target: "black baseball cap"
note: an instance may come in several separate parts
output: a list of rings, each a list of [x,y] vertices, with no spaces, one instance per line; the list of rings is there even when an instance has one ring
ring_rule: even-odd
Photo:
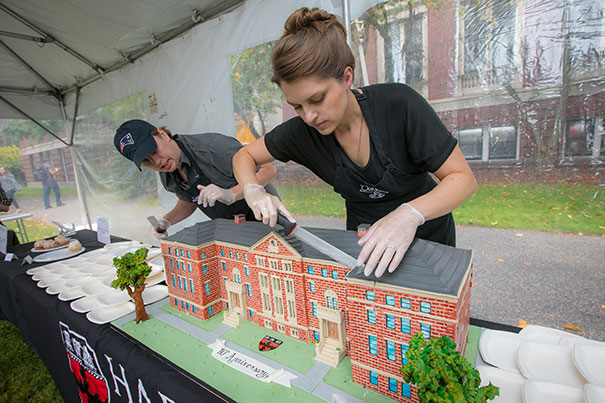
[[[144,120],[134,119],[123,123],[116,131],[114,138],[114,144],[117,150],[124,156],[134,162],[138,169],[141,170],[140,165],[143,160],[157,150],[157,144],[152,135],[152,131],[157,128]]]

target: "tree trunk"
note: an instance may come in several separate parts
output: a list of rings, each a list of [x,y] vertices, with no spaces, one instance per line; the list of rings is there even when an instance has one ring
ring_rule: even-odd
[[[142,293],[145,288],[145,284],[133,290],[129,287],[127,289],[129,296],[134,300],[135,306],[135,323],[139,323],[141,321],[145,321],[150,318],[146,312],[144,302],[142,297]]]

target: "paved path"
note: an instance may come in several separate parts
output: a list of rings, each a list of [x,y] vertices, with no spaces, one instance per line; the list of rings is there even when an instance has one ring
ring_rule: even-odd
[[[605,238],[527,231],[462,226],[457,228],[458,247],[474,250],[474,273],[471,303],[471,317],[517,326],[523,323],[546,326],[564,330],[605,342]],[[23,211],[32,213],[37,220],[82,223],[77,199],[64,197],[65,206],[44,210],[41,200],[19,198]],[[345,223],[343,218],[303,216],[298,218],[301,226],[345,229]],[[157,244],[149,235],[147,224],[133,225],[130,220],[125,220],[121,225],[130,227],[131,235],[123,235],[145,242]],[[578,330],[566,329],[562,326],[577,326]],[[139,216],[148,215],[138,211]]]

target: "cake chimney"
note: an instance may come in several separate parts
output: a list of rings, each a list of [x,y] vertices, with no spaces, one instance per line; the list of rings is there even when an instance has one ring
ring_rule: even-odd
[[[366,233],[370,226],[369,224],[361,224],[357,226],[357,233],[358,237],[363,237]]]
[[[234,223],[238,224],[238,223],[247,221],[246,220],[246,218],[244,214],[238,214],[234,215]]]

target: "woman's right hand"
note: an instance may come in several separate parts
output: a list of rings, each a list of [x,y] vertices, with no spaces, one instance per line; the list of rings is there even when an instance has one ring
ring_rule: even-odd
[[[294,222],[296,221],[290,212],[286,208],[277,196],[267,193],[263,186],[255,183],[249,183],[244,186],[244,197],[248,205],[252,210],[257,220],[269,225],[271,227],[275,226],[277,222],[277,214],[278,212],[285,216],[289,221]]]

